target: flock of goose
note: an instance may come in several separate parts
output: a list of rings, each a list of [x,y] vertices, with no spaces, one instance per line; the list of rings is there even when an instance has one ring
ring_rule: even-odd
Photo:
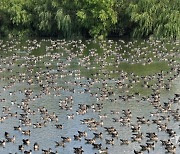
[[[180,153],[180,113],[179,109],[180,99],[180,41],[150,41],[150,40],[126,42],[122,40],[115,41],[111,40],[100,41],[90,40],[83,41],[81,40],[73,41],[45,39],[39,40],[27,40],[21,41],[14,39],[12,40],[0,40],[0,110],[0,153],[22,153],[26,154],[41,153],[45,154],[70,153],[74,153],[78,154],[85,153],[90,154],[107,153],[111,154],[116,153],[124,154],[129,153],[141,154],[146,153],[158,154],[169,153],[173,154]]]

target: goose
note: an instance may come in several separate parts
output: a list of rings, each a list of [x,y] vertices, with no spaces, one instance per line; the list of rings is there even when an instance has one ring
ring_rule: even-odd
[[[33,146],[35,151],[39,150],[39,145],[36,141]]]
[[[22,140],[24,145],[29,145],[30,144],[30,140],[28,139],[24,139]]]
[[[114,139],[105,139],[107,145],[108,144],[114,145]]]
[[[1,141],[0,142],[0,146],[3,146],[4,149],[6,142],[7,141],[3,140]]]
[[[65,137],[61,136],[61,137],[63,140],[63,142],[70,142],[71,140],[71,138],[69,137]]]
[[[81,142],[81,136],[79,135],[74,135],[74,140],[80,140]]]
[[[19,145],[18,148],[21,152],[22,151],[24,150],[24,146],[23,145]]]
[[[81,154],[85,151],[82,149],[82,145],[81,147],[73,147],[74,151],[75,154]]]
[[[56,147],[60,146],[65,147],[65,142],[61,141],[59,142],[55,141],[56,145]]]
[[[93,148],[97,149],[101,149],[102,145],[101,143],[97,144],[96,143],[92,143],[93,147]]]
[[[128,145],[130,142],[131,141],[120,139],[121,143],[121,145]]]
[[[21,127],[19,125],[18,127],[14,126],[14,130],[16,130],[21,131]]]
[[[93,133],[95,138],[102,138],[102,132],[98,133]]]
[[[13,142],[14,144],[15,140],[15,136],[11,137],[13,138],[8,137],[6,138],[6,142]]]
[[[86,143],[89,144],[95,143],[95,138],[90,139],[86,138],[85,139]]]
[[[108,154],[108,147],[104,148],[106,149],[100,149],[98,150],[100,154]]]
[[[24,151],[24,154],[32,154],[32,150],[28,150],[30,151]]]

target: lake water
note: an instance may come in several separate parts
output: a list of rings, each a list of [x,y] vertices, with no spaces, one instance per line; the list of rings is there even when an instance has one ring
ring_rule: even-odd
[[[5,148],[0,144],[0,153],[23,153],[30,150],[35,154],[42,153],[42,149],[47,149],[51,148],[54,153],[56,151],[61,154],[69,154],[74,153],[74,148],[82,147],[85,154],[89,154],[100,153],[99,149],[93,148],[93,145],[87,144],[85,139],[90,139],[94,138],[94,133],[102,133],[102,138],[95,138],[95,143],[102,144],[102,149],[108,148],[108,153],[130,154],[141,150],[141,145],[146,145],[146,142],[153,143],[153,141],[148,141],[147,133],[156,132],[158,139],[154,149],[150,149],[149,154],[164,154],[166,151],[160,140],[166,140],[171,139],[172,144],[176,147],[176,153],[180,153],[179,141],[177,139],[180,135],[179,107],[180,101],[180,41],[140,40],[107,40],[103,41],[87,40],[72,40],[34,39],[24,40],[12,39],[10,40],[0,40],[0,117],[0,140],[7,140],[4,135],[7,131],[10,137],[15,136],[15,142],[6,142]],[[136,132],[131,132],[132,124],[139,124],[141,128],[139,132],[143,134],[143,139],[139,142],[133,142],[132,138]],[[62,142],[62,137],[71,137],[71,142],[65,142],[65,147],[60,146],[56,146],[55,141]],[[112,133],[107,132],[105,127],[114,127],[118,133],[118,137],[113,137]],[[86,132],[88,136],[81,136],[81,140],[74,140],[74,135],[79,135],[78,131]],[[131,142],[127,145],[121,145],[120,139],[125,139]],[[176,135],[169,135],[166,129],[171,129],[176,132]],[[30,145],[24,145],[22,139],[30,139]],[[39,145],[39,150],[34,151],[33,146],[36,141]],[[106,144],[106,140],[114,139],[114,145]],[[30,135],[24,135],[23,130],[31,130]],[[14,130],[14,126],[20,126],[23,131]],[[159,130],[166,122],[167,126],[165,130]],[[24,149],[22,152],[18,149],[19,145],[23,145]],[[56,124],[61,124],[63,128],[61,129],[56,128]],[[84,124],[83,121],[90,121],[91,117],[93,122]],[[131,113],[124,114],[124,111],[129,109]],[[148,123],[143,125],[141,120]],[[160,123],[153,123],[156,119]],[[41,128],[34,127],[41,124]],[[141,118],[138,123],[137,117]],[[145,151],[142,153],[149,153]]]

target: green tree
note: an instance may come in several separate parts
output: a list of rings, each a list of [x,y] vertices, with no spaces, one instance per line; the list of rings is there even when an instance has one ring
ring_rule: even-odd
[[[41,36],[56,36],[69,37],[75,34],[80,34],[87,33],[95,38],[104,38],[108,36],[113,34],[118,35],[125,35],[133,32],[133,36],[138,37],[146,37],[152,35],[159,37],[167,37],[176,38],[180,37],[180,11],[179,13],[180,0],[111,0],[0,0],[0,32],[5,34],[9,32],[19,34],[25,33]]]
[[[61,5],[62,1],[54,0],[5,0],[1,0],[0,12],[2,12],[6,15],[6,20],[10,21],[11,30],[12,29],[16,29],[21,31],[26,29],[35,34],[35,33],[42,36],[61,36],[66,37],[71,35],[71,20],[70,15],[66,14],[65,13]],[[0,18],[2,24],[2,16],[0,13]]]
[[[1,0],[0,5],[0,12],[3,12],[3,22],[2,31],[9,31],[9,33],[12,32],[14,33],[16,31],[19,33],[24,30],[29,28],[31,26],[29,26],[32,21],[31,14],[30,15],[27,9],[26,11],[27,2],[28,4],[29,0],[25,1],[26,0]]]
[[[33,3],[32,8],[31,8],[34,19],[33,18],[33,23],[34,23],[32,27],[41,35],[51,36],[50,35],[56,36],[60,36],[67,37],[71,35],[71,18],[67,13],[66,15],[62,6],[62,2],[57,0],[41,0],[35,1],[37,0],[31,0]]]
[[[127,10],[131,20],[134,24],[135,28],[134,29],[133,35],[135,36],[142,37],[146,36],[153,35],[157,37],[169,37],[173,38],[180,37],[180,11],[179,13],[180,7],[180,1],[178,0],[141,0],[137,1],[131,2]]]
[[[89,32],[92,37],[96,37],[103,38],[107,36],[109,31],[111,30],[111,26],[114,25],[117,21],[117,15],[115,11],[113,9],[115,6],[115,1],[113,0],[80,0],[76,2],[76,3],[78,7],[77,13],[76,14],[81,25],[89,30]]]
[[[131,20],[130,22],[130,17],[126,10],[129,6],[129,5],[132,0],[116,0],[114,10],[117,14],[117,23],[114,25],[112,25],[111,34],[112,35],[120,36],[125,35],[131,35],[129,34],[131,31],[133,26]]]

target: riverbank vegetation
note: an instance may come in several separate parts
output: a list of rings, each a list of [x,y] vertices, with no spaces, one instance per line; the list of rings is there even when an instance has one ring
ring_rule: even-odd
[[[133,37],[155,37],[180,38],[180,0],[107,0],[37,0],[0,0],[0,35],[3,36],[47,36],[64,38],[78,36],[82,36],[100,38],[102,39],[109,36],[123,36],[125,35]]]

